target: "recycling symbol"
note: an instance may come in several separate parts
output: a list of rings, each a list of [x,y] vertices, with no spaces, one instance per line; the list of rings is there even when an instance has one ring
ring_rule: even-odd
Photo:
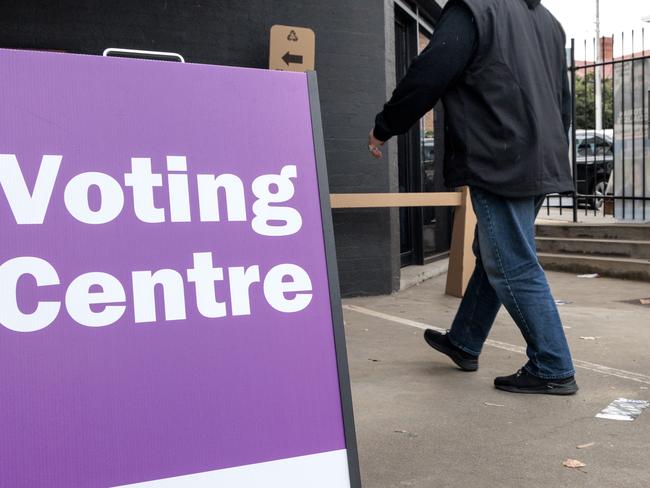
[[[295,30],[291,30],[288,36],[287,35],[287,40],[295,42],[299,41],[296,33]]]

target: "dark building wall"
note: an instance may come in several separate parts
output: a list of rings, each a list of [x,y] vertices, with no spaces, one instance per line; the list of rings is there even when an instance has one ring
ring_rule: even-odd
[[[386,19],[386,12],[392,12],[392,0],[303,0],[299,1],[263,0],[238,1],[216,0],[131,0],[127,1],[73,0],[46,1],[24,0],[0,1],[0,47],[56,50],[99,55],[105,48],[112,47],[179,52],[189,62],[264,68],[268,67],[269,33],[272,24],[283,24],[310,27],[316,32],[316,69],[318,73],[331,192],[379,192],[396,191],[396,160],[394,154],[381,161],[372,160],[367,153],[367,136],[377,112],[390,89],[387,83],[387,46],[393,45],[390,32],[392,17]],[[334,213],[335,229],[342,293],[348,295],[389,293],[397,288],[399,281],[399,230],[398,213],[386,210],[347,210]]]

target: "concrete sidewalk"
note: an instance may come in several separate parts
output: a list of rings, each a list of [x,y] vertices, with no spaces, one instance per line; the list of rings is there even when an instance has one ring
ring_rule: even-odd
[[[425,345],[420,327],[448,328],[460,300],[444,295],[445,275],[391,296],[344,300],[344,308],[361,469],[365,488],[413,487],[639,487],[650,486],[650,408],[633,422],[596,419],[595,415],[616,398],[650,400],[650,307],[624,302],[650,297],[650,284],[602,278],[582,279],[564,273],[548,273],[556,299],[573,302],[559,307],[578,368],[577,378],[581,391],[574,397],[559,397],[509,394],[493,389],[493,377],[514,372],[524,364],[523,341],[517,328],[504,309],[500,312],[476,373],[461,372],[448,359]],[[579,470],[561,466],[567,458],[582,460],[587,466]],[[591,447],[579,449],[575,446],[596,443]]]

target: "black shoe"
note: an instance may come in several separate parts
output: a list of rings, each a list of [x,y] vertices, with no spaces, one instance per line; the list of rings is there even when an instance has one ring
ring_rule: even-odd
[[[449,357],[458,367],[464,371],[476,371],[478,368],[478,357],[470,354],[458,348],[452,344],[446,334],[442,334],[431,329],[427,329],[424,333],[425,341],[433,348]]]
[[[542,379],[531,374],[524,369],[520,369],[517,373],[509,376],[495,378],[494,383],[495,388],[506,391],[516,393],[539,394],[564,395],[570,395],[575,394],[578,390],[578,386],[575,380],[574,376],[564,379]]]

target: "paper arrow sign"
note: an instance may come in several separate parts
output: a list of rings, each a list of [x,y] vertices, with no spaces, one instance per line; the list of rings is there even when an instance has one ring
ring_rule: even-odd
[[[290,63],[297,64],[302,64],[303,62],[303,57],[302,55],[298,55],[292,54],[291,53],[287,51],[285,55],[281,59],[287,64],[287,67]]]

